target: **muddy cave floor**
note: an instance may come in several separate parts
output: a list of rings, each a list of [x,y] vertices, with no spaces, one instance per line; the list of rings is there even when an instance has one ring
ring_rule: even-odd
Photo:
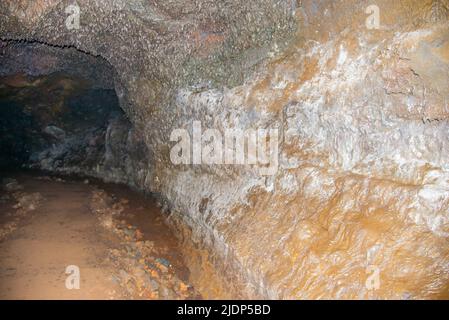
[[[2,174],[2,187],[0,191],[0,299],[202,299],[200,295],[188,281],[189,271],[183,261],[182,249],[175,236],[165,223],[155,201],[123,186],[104,183],[90,179],[55,177],[44,173],[28,172],[10,173]],[[78,278],[72,266],[79,268]],[[76,285],[79,278],[79,288],[67,289]]]

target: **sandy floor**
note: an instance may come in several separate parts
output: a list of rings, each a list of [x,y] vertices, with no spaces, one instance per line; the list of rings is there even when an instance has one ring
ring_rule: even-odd
[[[159,212],[153,203],[121,186],[87,183],[80,181],[70,181],[42,176],[23,175],[13,176],[22,189],[13,191],[1,191],[0,212],[0,227],[9,231],[0,241],[0,299],[181,299],[198,298],[199,296],[187,282],[188,270],[183,264],[182,254],[179,250],[176,239],[164,224]],[[66,268],[71,265],[79,267],[80,275],[80,289],[70,289],[66,288],[66,279],[71,275],[66,273]],[[96,192],[107,199],[99,211],[102,216],[92,210],[92,195]],[[32,194],[38,194],[40,200],[33,203],[23,201],[22,205],[18,205],[21,200]],[[112,222],[106,228],[102,223],[105,219]]]

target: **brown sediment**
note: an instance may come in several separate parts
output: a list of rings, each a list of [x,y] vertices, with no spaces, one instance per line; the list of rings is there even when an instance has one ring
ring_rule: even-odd
[[[21,191],[2,192],[1,213],[1,230],[9,230],[1,237],[0,252],[2,270],[0,277],[0,295],[2,299],[183,299],[200,299],[201,295],[188,283],[190,273],[184,262],[184,255],[178,241],[164,222],[161,214],[154,201],[137,194],[122,186],[101,184],[108,192],[103,191],[91,183],[81,181],[34,175],[20,174],[16,178]],[[81,288],[70,290],[65,287],[66,269],[70,264],[80,267]],[[113,217],[110,224],[103,223],[108,216]],[[19,206],[13,207],[14,198],[18,199]],[[14,219],[15,223],[13,230],[8,227]],[[20,214],[24,210],[28,210],[26,215]]]

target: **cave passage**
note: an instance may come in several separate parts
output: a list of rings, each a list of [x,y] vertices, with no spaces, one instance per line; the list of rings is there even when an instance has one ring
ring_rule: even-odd
[[[0,0],[0,298],[192,299],[317,300],[418,300],[449,299],[449,0],[403,0],[399,1],[325,0],[111,0]],[[180,308],[183,317],[189,308]],[[249,306],[241,312],[255,311]]]
[[[109,81],[114,77],[112,70],[99,59],[88,57],[76,51],[72,52],[79,60],[54,62],[36,71],[36,65],[24,66],[16,54],[27,55],[29,61],[47,63],[46,59],[58,60],[67,58],[65,50],[32,45],[21,45],[10,49],[0,68],[0,167],[1,179],[0,202],[0,299],[189,299],[202,297],[189,282],[189,269],[185,266],[181,245],[166,224],[155,200],[132,191],[123,185],[105,183],[93,178],[100,171],[117,172],[124,169],[125,153],[133,128],[120,107],[116,92]]]
[[[118,99],[114,86],[114,69],[103,59],[72,48],[61,48],[39,43],[10,41],[2,43],[0,71],[0,168],[31,168],[69,173],[91,173],[99,165],[105,165],[107,152],[106,148],[108,140],[108,127],[115,123],[121,123],[128,130],[131,126],[119,105]]]
[[[83,166],[92,166],[101,160],[99,155],[104,154],[106,129],[110,121],[123,115],[123,111],[119,107],[115,91],[110,89],[89,88],[81,79],[75,79],[63,73],[56,73],[43,77],[31,77],[21,74],[0,78],[0,133],[2,137],[0,142],[1,154],[0,163],[3,169],[10,167],[38,167],[42,165],[56,169],[62,167]]]

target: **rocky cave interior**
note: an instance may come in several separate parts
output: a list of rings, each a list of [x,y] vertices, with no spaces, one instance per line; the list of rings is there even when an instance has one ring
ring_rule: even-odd
[[[143,263],[142,269],[118,267],[113,298],[182,299],[186,298],[341,299],[449,299],[449,1],[445,0],[375,0],[381,18],[379,28],[367,27],[369,0],[258,0],[118,1],[7,0],[0,2],[0,172],[3,179],[0,201],[0,259],[4,259],[20,237],[19,231],[48,207],[42,205],[46,188],[81,188],[84,180],[88,187],[85,206],[100,214],[100,226],[117,227],[127,211],[155,223],[152,227],[133,227],[134,235],[123,235],[134,249],[146,229],[154,231],[171,253],[155,249],[147,258],[141,248],[136,263]],[[229,128],[275,128],[282,131],[279,147],[279,168],[274,175],[262,176],[253,165],[174,164],[170,159],[171,133],[175,128],[191,129],[193,120],[223,132]],[[0,294],[0,298],[31,297],[16,290],[8,272],[0,271],[0,289],[15,293]],[[80,23],[76,29],[67,27],[68,6],[78,6]],[[116,187],[121,195],[132,192],[143,196],[134,203],[106,194]],[[29,211],[23,202],[39,192],[40,182],[43,190]],[[90,292],[66,298],[103,298]],[[147,200],[155,208],[138,214]],[[37,191],[26,195],[27,186]]]
[[[8,70],[2,70],[1,87],[1,123],[0,128],[2,136],[1,145],[1,166],[4,171],[25,168],[46,168],[53,171],[64,170],[68,173],[81,173],[79,167],[90,172],[95,172],[97,166],[105,163],[106,144],[119,148],[125,144],[127,136],[125,135],[131,126],[119,105],[117,96],[110,79],[114,77],[111,67],[100,58],[89,57],[75,50],[46,47],[40,44],[15,43],[6,44],[6,48],[15,48],[2,56]],[[58,68],[42,73],[35,71],[31,61],[56,58],[52,51],[68,51],[72,54],[62,61]],[[120,128],[121,132],[108,130],[114,125]],[[109,166],[118,166],[110,162]],[[98,76],[106,80],[98,80]],[[116,140],[111,144],[111,138]]]

